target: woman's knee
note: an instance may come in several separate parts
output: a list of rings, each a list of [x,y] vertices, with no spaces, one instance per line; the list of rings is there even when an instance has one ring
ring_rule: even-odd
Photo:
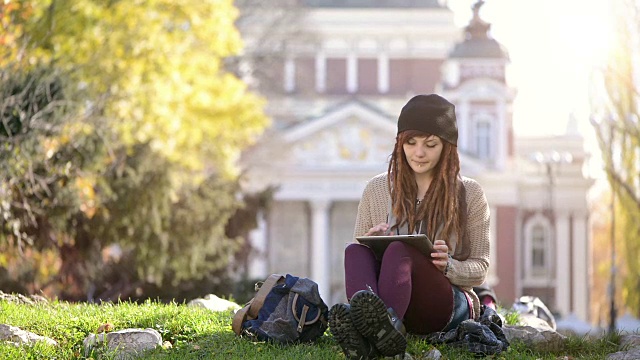
[[[395,241],[390,243],[384,253],[384,257],[388,257],[399,258],[412,256],[418,251],[414,247],[400,241]]]
[[[402,259],[409,259],[409,260],[413,267],[417,267],[421,269],[421,271],[427,271],[440,272],[436,266],[432,262],[431,258],[423,254],[416,248],[408,244],[398,241],[390,243],[383,256],[383,263],[393,263],[395,264]]]
[[[346,246],[345,251],[345,258],[356,257],[371,257],[375,258],[375,255],[372,250],[368,247],[364,245],[356,243],[351,243]]]

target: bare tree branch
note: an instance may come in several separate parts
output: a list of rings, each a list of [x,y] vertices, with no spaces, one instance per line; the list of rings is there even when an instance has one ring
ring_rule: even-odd
[[[615,183],[616,185],[624,190],[624,195],[628,197],[633,200],[639,211],[640,211],[640,197],[636,193],[636,191],[627,180],[623,179],[621,175],[614,169],[610,167],[606,167],[606,172]]]

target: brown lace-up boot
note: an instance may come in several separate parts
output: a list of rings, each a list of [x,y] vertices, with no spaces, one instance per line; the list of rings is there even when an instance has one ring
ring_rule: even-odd
[[[361,360],[377,358],[379,354],[375,347],[354,327],[351,317],[350,308],[349,304],[340,303],[333,306],[329,312],[329,328],[334,338],[338,343],[342,349],[347,359]]]
[[[382,300],[373,292],[366,290],[362,290],[355,293],[351,299],[350,303],[351,307],[351,317],[356,329],[383,355],[388,356],[393,356],[402,354],[406,351],[407,342],[405,337],[406,331],[401,319],[400,320],[393,309],[388,309]]]

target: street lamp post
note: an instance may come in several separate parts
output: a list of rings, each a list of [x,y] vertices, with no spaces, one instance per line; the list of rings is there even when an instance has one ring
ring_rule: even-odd
[[[611,202],[610,206],[611,218],[610,228],[611,246],[610,280],[608,288],[608,294],[610,302],[608,331],[611,335],[616,329],[616,324],[617,312],[615,299],[616,291],[616,277],[617,273],[616,262],[615,229],[615,192],[616,190],[614,177],[609,172],[607,164],[605,164],[605,171],[609,177],[609,182],[611,190]],[[606,144],[605,133],[608,127],[608,143],[608,155],[611,169],[615,169],[614,144],[614,136],[616,124],[616,114],[614,113],[607,117],[599,116],[592,116],[590,120],[591,124],[595,127],[602,141]]]
[[[548,153],[536,152],[534,155],[534,161],[539,164],[543,165],[546,173],[548,184],[548,199],[547,212],[551,226],[548,239],[546,243],[545,251],[549,260],[551,257],[551,250],[556,238],[557,220],[555,216],[554,196],[555,178],[558,168],[562,164],[569,164],[574,160],[570,152],[564,152],[552,151]],[[545,303],[549,304],[551,297],[551,289],[550,285],[552,276],[551,274],[550,263],[546,270],[547,279],[546,294],[547,298]]]
[[[611,277],[609,285],[610,307],[610,312],[609,333],[612,334],[614,333],[616,326],[616,321],[617,313],[615,303],[615,291],[616,271],[616,267],[615,260],[616,262],[615,239],[615,194],[612,183],[611,205],[610,203],[611,211],[611,257],[611,268],[610,275]]]
[[[610,208],[611,214],[611,266],[610,275],[611,277],[609,285],[610,307],[610,312],[609,333],[613,334],[615,330],[616,326],[617,310],[616,312],[615,298],[616,290],[615,292],[616,272],[616,258],[615,235],[615,190],[614,181],[610,179],[611,193],[611,201]],[[614,124],[611,120],[610,125],[609,140],[610,152],[613,152],[614,130]]]

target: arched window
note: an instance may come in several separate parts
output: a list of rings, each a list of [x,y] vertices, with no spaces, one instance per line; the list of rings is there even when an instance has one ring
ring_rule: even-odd
[[[491,145],[490,141],[491,137],[491,124],[488,120],[484,119],[476,122],[476,153],[479,159],[487,159],[491,157]]]
[[[554,264],[552,256],[554,250],[551,235],[552,228],[549,219],[539,213],[528,220],[524,227],[525,242],[523,250],[524,270],[524,283],[530,286],[546,286],[548,282],[552,280],[554,276]]]
[[[544,276],[548,261],[547,250],[547,239],[546,230],[540,223],[533,226],[531,233],[531,249],[530,253],[531,259],[531,268],[533,276]]]

